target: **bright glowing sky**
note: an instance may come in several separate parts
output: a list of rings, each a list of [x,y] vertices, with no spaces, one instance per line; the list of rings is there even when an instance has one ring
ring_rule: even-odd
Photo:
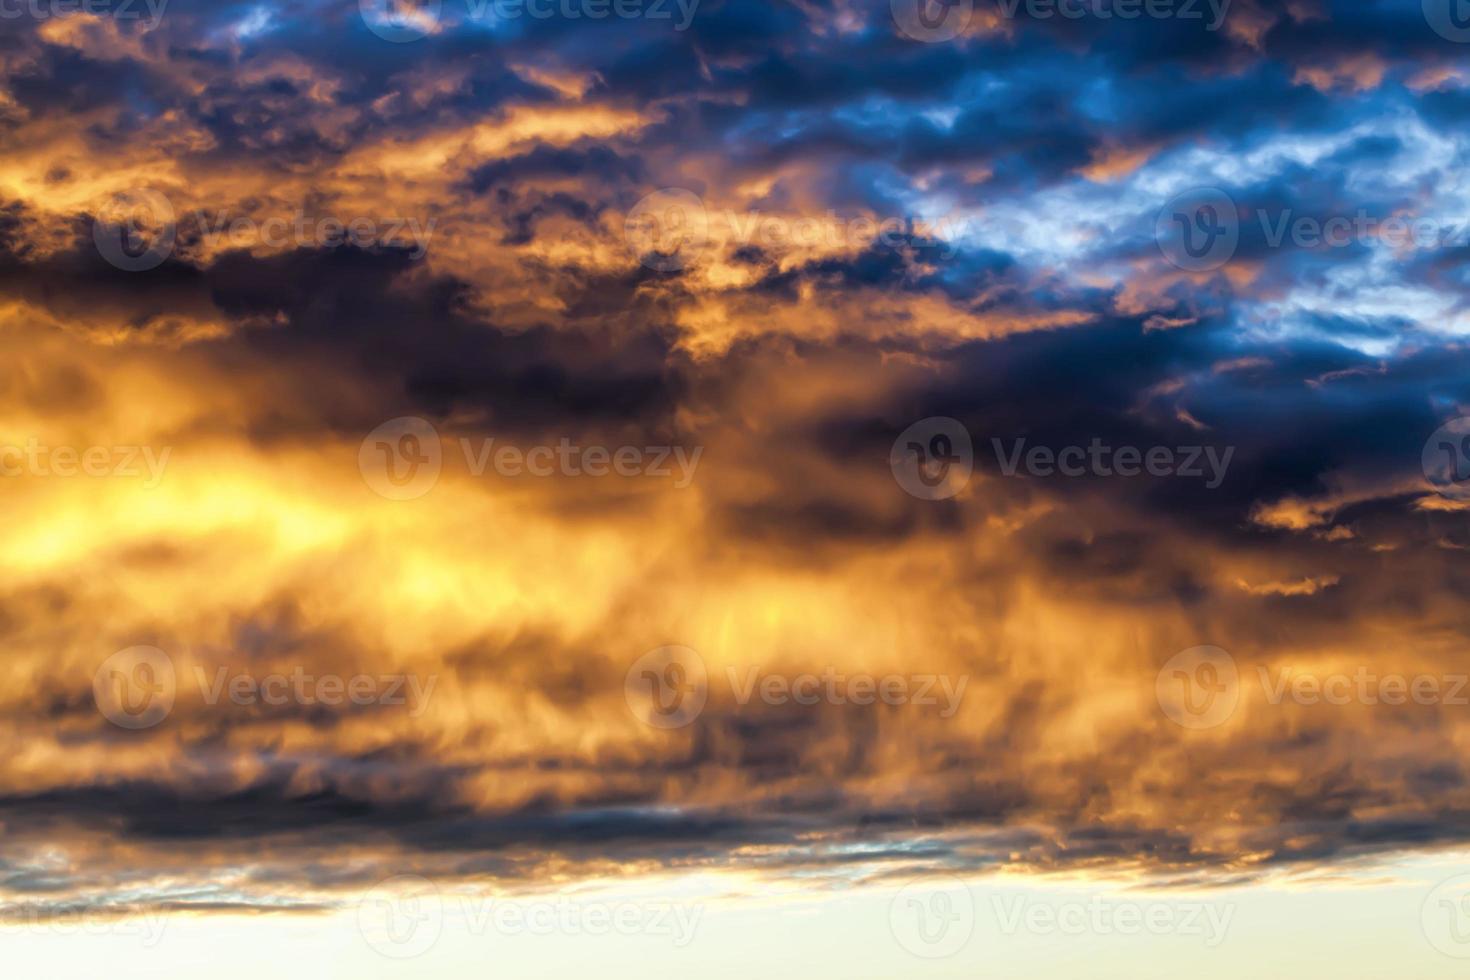
[[[0,10],[0,609],[7,683],[0,686],[0,938],[18,976],[748,976],[1453,976],[1470,957],[1467,625],[1470,180],[1470,37],[1447,0],[1234,0],[1216,31],[1196,19],[1007,16],[997,0],[956,0],[925,27],[910,0],[683,0],[637,16],[569,17],[600,0],[564,0],[546,17],[458,0],[406,10],[382,0],[139,3],[81,11],[40,0]],[[627,935],[487,928],[463,917],[503,902],[636,913]],[[1139,933],[1045,921],[1096,904],[1128,914],[1228,914],[1215,943],[1183,923]],[[1396,704],[1357,693],[1327,702],[1297,688],[1365,675],[1432,679],[1437,695]],[[1213,461],[1219,472],[1118,475],[1084,450],[1094,444]],[[649,919],[697,915],[683,943]]]

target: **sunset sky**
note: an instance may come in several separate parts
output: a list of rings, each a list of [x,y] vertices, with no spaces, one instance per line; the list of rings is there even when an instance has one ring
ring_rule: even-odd
[[[0,974],[19,977],[418,977],[1449,978],[1470,969],[1470,1],[1423,0],[0,0],[0,633]]]

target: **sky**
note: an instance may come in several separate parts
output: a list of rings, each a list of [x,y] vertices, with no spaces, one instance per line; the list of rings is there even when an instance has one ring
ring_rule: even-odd
[[[0,0],[0,620],[0,943],[18,977],[417,977],[548,976],[1139,977],[1455,977],[1470,959],[1470,344],[1470,3],[1459,0],[557,0]]]

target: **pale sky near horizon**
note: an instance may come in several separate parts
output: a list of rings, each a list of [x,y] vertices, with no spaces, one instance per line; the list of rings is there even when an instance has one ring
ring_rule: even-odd
[[[507,917],[475,898],[445,903],[435,942],[421,951],[391,944],[375,949],[355,909],[321,915],[175,916],[156,924],[135,919],[66,932],[40,924],[0,928],[9,968],[26,977],[210,977],[214,980],[251,980],[266,975],[372,980],[432,976],[446,979],[594,976],[611,979],[692,976],[741,980],[755,971],[774,980],[818,975],[870,980],[896,977],[1015,980],[1031,978],[1220,978],[1389,980],[1463,977],[1470,966],[1470,914],[1458,939],[1422,908],[1445,871],[1470,865],[1462,853],[1436,861],[1423,856],[1346,873],[1337,880],[1289,880],[1202,891],[1129,887],[1077,880],[1049,884],[1000,874],[970,881],[974,905],[968,938],[953,950],[914,944],[919,956],[898,937],[907,928],[893,911],[898,889],[879,886],[807,892],[789,886],[735,899],[715,877],[663,891],[647,886],[581,896],[581,907],[638,908],[622,935],[611,927],[602,935],[524,924],[536,904],[555,910],[555,895],[515,898],[520,915]],[[680,902],[693,932],[685,932],[663,906]],[[1458,959],[1433,947],[1430,932],[1460,954]]]

